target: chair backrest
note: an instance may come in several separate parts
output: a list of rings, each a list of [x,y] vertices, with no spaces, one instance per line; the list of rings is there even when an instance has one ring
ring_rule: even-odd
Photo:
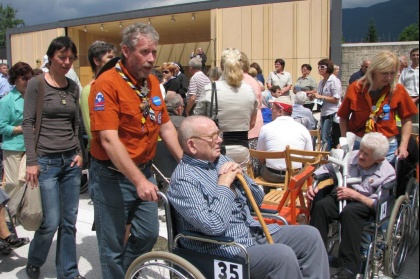
[[[327,155],[328,157],[329,153],[330,152],[320,151],[312,151],[295,149],[291,149],[290,146],[286,146],[286,148],[285,152],[287,157],[286,160],[287,168],[289,169],[293,169],[292,164],[293,162],[297,162],[302,163],[302,165],[308,164],[312,165],[316,168],[321,164],[326,164],[328,161]]]
[[[315,167],[311,164],[307,163],[303,169],[298,173],[296,175],[292,176],[289,183],[288,188],[291,192],[299,192],[307,180],[313,173],[315,171]]]
[[[310,134],[313,138],[313,146],[315,151],[321,151],[322,147],[321,138],[320,130],[318,129],[314,130],[309,130]]]
[[[250,157],[252,157],[260,159],[285,159],[286,161],[286,152],[284,151],[262,151],[253,149],[249,149],[250,155]],[[256,178],[252,171],[252,167],[251,164],[248,168],[248,175],[253,179],[255,179]],[[287,178],[287,171],[289,170],[286,170],[286,180]]]

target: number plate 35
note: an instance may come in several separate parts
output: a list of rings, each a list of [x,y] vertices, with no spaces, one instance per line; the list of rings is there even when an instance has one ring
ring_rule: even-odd
[[[223,261],[214,260],[214,275],[215,275],[214,279],[244,279],[243,276],[243,266],[240,264]]]

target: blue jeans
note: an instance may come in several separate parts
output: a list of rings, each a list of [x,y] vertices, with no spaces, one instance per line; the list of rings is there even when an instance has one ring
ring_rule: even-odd
[[[56,252],[56,260],[57,278],[73,278],[79,275],[76,251],[76,225],[78,209],[81,178],[81,168],[75,166],[69,167],[77,152],[71,152],[51,154],[44,156],[38,156],[38,162],[40,167],[39,182],[41,193],[43,212],[43,220],[40,228],[36,231],[29,248],[28,263],[37,267],[41,267],[46,261],[55,233],[58,229]]]
[[[109,169],[105,162],[93,159],[90,168],[91,180],[91,184],[94,196],[94,207],[96,228],[102,273],[102,279],[115,279],[124,278],[126,271],[131,263],[140,255],[150,251],[156,242],[159,232],[158,207],[156,202],[149,202],[141,200],[138,195],[135,186],[120,172]],[[146,167],[142,172],[151,182],[156,184],[149,167]],[[126,224],[131,224],[130,236],[126,245],[124,245],[124,240],[126,229]]]
[[[327,150],[331,150],[332,128],[334,115],[329,115],[327,116],[321,116],[321,138],[322,146],[326,145],[325,144],[325,143],[329,143],[328,144]]]

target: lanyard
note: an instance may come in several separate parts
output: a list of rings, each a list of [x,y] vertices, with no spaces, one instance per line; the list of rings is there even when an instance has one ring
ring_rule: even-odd
[[[142,86],[140,92],[138,89],[128,78],[123,72],[119,61],[115,66],[116,69],[119,74],[127,83],[133,91],[137,94],[141,101],[140,108],[141,111],[143,115],[142,121],[143,125],[146,121],[145,117],[149,116],[152,121],[155,121],[155,113],[151,106],[150,105],[150,101],[148,97],[147,96],[150,91],[148,87],[147,79],[144,80],[144,85]]]
[[[366,121],[366,125],[365,132],[367,133],[371,132],[374,128],[376,122],[377,116],[377,114],[379,110],[381,105],[385,98],[387,94],[383,94],[379,99],[374,107],[372,106],[372,102],[370,98],[366,98],[368,99],[368,102],[371,108],[371,113],[368,120]]]

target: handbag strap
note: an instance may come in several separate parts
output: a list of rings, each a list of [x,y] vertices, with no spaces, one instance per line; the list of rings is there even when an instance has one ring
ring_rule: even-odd
[[[212,90],[211,103],[210,108],[211,106],[210,113],[210,118],[214,119],[212,120],[217,120],[218,110],[218,103],[217,94],[216,83],[214,82],[212,82]],[[215,105],[215,114],[213,118],[213,115],[213,105]]]
[[[39,75],[37,76],[38,82],[38,86],[37,107],[36,113],[35,134],[35,139],[34,137],[35,143],[35,154],[37,151],[37,145],[40,133],[40,131],[42,116],[43,107],[45,91],[45,86],[44,73],[43,75]]]

